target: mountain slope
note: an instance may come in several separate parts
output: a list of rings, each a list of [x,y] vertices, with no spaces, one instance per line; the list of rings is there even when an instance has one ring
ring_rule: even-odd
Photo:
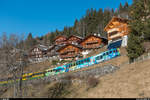
[[[97,87],[94,88],[89,90],[90,91],[83,91],[81,92],[79,88],[79,91],[77,91],[81,93],[77,95],[74,97],[81,98],[131,98],[150,97],[150,78],[149,79],[150,71],[150,60],[147,60],[143,62],[139,62],[132,64],[122,66],[119,70],[112,74],[110,74],[100,78],[100,82]],[[71,94],[70,97],[73,97]]]

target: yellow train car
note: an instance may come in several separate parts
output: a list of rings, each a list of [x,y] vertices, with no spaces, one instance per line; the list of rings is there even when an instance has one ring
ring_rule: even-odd
[[[34,74],[33,72],[31,79],[40,78],[45,76],[45,72],[35,72]]]
[[[1,80],[0,83],[0,85],[5,84],[9,83],[8,82],[6,79],[5,80]]]
[[[22,80],[26,80],[30,77],[32,77],[33,73],[26,73],[22,76]]]

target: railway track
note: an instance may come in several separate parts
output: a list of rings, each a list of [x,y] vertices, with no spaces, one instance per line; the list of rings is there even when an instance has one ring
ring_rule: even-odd
[[[23,81],[27,80],[31,80],[41,78],[46,77],[50,75],[54,76],[52,75],[60,76],[61,74],[61,76],[65,74],[68,74],[66,73],[65,73],[68,67],[68,71],[66,72],[72,73],[79,72],[77,71],[82,71],[92,68],[92,69],[98,64],[108,60],[113,59],[116,57],[120,56],[120,52],[119,50],[115,48],[115,49],[110,50],[99,54],[98,55],[83,59],[83,60],[73,62],[70,64],[63,65],[63,67],[55,67],[58,68],[64,68],[64,65],[66,69],[62,71],[58,71],[58,73],[56,68],[55,70],[55,68],[46,72],[47,71],[32,73],[24,74],[22,78]],[[14,82],[14,80],[10,79],[4,79],[4,81],[0,81],[0,85],[9,84],[15,83]],[[100,60],[100,55],[105,54],[105,56],[101,59],[105,59],[100,62],[98,62],[98,57]],[[113,57],[111,59],[110,55],[112,56],[113,53]],[[16,80],[18,81],[21,79],[19,78]],[[78,65],[73,65],[76,63]],[[51,74],[46,74],[46,73],[50,73]],[[84,62],[83,64],[82,66],[82,62]],[[69,67],[66,66],[69,65]],[[110,54],[108,53],[111,52]],[[94,67],[90,67],[93,66],[94,66]],[[96,61],[97,59],[97,63]]]

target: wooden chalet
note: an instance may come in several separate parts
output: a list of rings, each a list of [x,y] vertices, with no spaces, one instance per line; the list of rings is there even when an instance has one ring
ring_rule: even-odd
[[[120,46],[124,47],[128,45],[127,44],[128,36],[127,36],[129,33],[128,24],[128,20],[126,19],[121,18],[117,17],[113,17],[110,21],[106,26],[104,29],[104,31],[108,32],[107,33],[108,41],[108,47],[107,47],[108,49],[122,47]]]
[[[54,39],[55,45],[67,44],[66,43],[67,38],[64,36],[58,36]]]
[[[58,56],[58,54],[57,50],[64,46],[65,44],[61,45],[54,45],[49,48],[48,48],[47,52],[47,56],[49,57],[53,57],[56,56],[54,57]]]
[[[59,52],[59,57],[62,59],[67,59],[69,60],[79,57],[83,56],[81,55],[82,47],[81,47],[77,45],[72,44],[68,44],[64,46],[57,50],[58,54]]]
[[[44,56],[45,58],[45,56],[47,52],[48,47],[47,47],[43,45],[37,45],[33,47],[29,52],[29,58],[32,59],[36,61],[41,60]]]
[[[94,35],[90,35],[88,36],[81,41],[80,44],[84,50],[89,49],[96,49],[101,47],[102,46],[107,44],[107,39],[99,36]]]
[[[126,19],[121,18],[117,17],[113,17],[109,22],[104,29],[104,31],[108,32],[107,33],[108,41],[111,41],[109,40],[114,41],[120,39],[124,36],[129,34],[128,25],[127,24],[128,20]]]
[[[72,44],[77,44],[83,40],[83,38],[78,36],[72,35],[68,37],[66,41],[67,43]]]

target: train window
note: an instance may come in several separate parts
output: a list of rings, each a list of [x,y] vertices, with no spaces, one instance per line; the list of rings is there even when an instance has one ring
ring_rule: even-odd
[[[88,58],[87,57],[86,62],[88,62]]]
[[[71,66],[71,64],[69,64],[69,69]]]
[[[86,62],[86,59],[82,60],[85,62]]]
[[[100,56],[100,59],[102,59],[102,56]]]
[[[76,65],[78,65],[78,61],[76,61]]]
[[[96,60],[99,60],[99,56],[98,57],[97,55]]]
[[[108,51],[107,53],[106,51],[106,55],[109,55]]]
[[[81,61],[79,61],[79,66],[81,63]]]
[[[78,61],[78,65],[80,65],[80,61]]]
[[[83,64],[84,63],[82,59],[81,63]]]
[[[78,61],[78,65],[80,65],[80,61]]]
[[[105,53],[102,55],[105,56]]]
[[[113,51],[110,51],[110,55],[112,52]]]
[[[67,63],[66,67],[68,68],[69,66]]]
[[[89,59],[88,57],[87,62],[90,62],[90,58]]]
[[[73,63],[73,66],[75,66],[75,63]]]
[[[77,61],[76,63],[75,61],[76,65],[78,65]]]

